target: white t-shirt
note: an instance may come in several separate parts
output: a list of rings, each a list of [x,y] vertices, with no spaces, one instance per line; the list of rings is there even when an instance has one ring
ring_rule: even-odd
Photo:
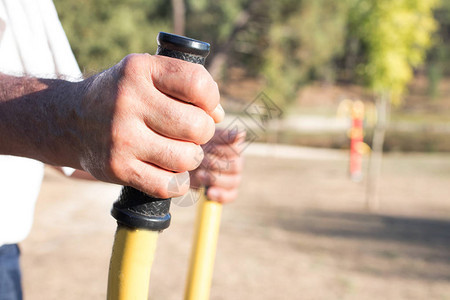
[[[70,80],[80,80],[82,76],[58,17],[52,0],[0,0],[0,20],[6,25],[2,34],[0,31],[0,73],[19,76],[26,75],[44,78],[54,78],[62,76]],[[39,192],[44,170],[41,162],[25,158],[0,155],[0,245],[20,242],[27,236],[31,228],[33,218],[35,202]],[[6,143],[9,141],[1,140],[0,143]]]

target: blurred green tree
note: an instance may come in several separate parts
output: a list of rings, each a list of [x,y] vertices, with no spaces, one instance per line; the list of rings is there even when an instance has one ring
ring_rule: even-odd
[[[349,17],[350,34],[357,36],[361,43],[364,50],[364,59],[357,67],[357,73],[364,78],[366,84],[375,92],[378,117],[373,136],[372,147],[373,151],[369,168],[369,174],[367,196],[367,203],[369,207],[377,208],[379,204],[377,198],[377,184],[381,168],[381,159],[390,103],[399,104],[407,86],[413,76],[413,68],[424,62],[427,50],[432,44],[432,36],[438,25],[433,16],[433,10],[438,6],[438,0],[348,0],[350,4]]]
[[[159,31],[169,31],[172,27],[170,2],[161,0],[146,1],[142,0],[80,0],[76,1],[70,0],[55,0],[54,2],[75,55],[83,71],[89,73],[96,72],[111,66],[116,63],[127,54],[133,52],[148,52],[153,53],[156,49],[156,36]]]
[[[278,1],[273,4],[270,11],[271,26],[268,31],[266,47],[262,57],[263,61],[261,73],[266,79],[268,92],[278,98],[280,103],[285,107],[297,99],[296,94],[301,86],[312,80],[319,80],[331,83],[335,78],[335,71],[334,58],[343,53],[346,31],[346,17],[347,5],[344,1],[318,0],[316,1]]]
[[[350,34],[356,35],[363,45],[365,60],[357,66],[357,72],[364,77],[366,84],[378,94],[386,94],[394,103],[398,103],[405,91],[407,85],[413,76],[413,68],[424,62],[427,50],[432,44],[432,35],[437,27],[433,14],[433,9],[438,5],[438,0],[349,0],[351,4],[349,16]]]
[[[332,60],[339,55],[343,54],[346,30],[346,12],[347,4],[341,1],[325,0],[308,1],[288,0],[273,1],[265,0],[233,0],[229,1],[188,1],[187,34],[204,34],[204,39],[210,41],[214,45],[208,65],[211,72],[217,77],[226,77],[226,71],[223,66],[237,66],[247,70],[247,75],[264,79],[266,86],[266,92],[281,106],[286,108],[296,100],[298,91],[301,86],[314,79],[329,81],[334,81],[335,67]]]
[[[435,43],[428,53],[427,66],[426,70],[429,84],[428,89],[429,94],[432,99],[436,99],[438,96],[438,87],[439,83],[444,76],[450,76],[450,1],[442,1],[440,6],[434,11],[435,18],[439,25],[439,29],[434,38]]]

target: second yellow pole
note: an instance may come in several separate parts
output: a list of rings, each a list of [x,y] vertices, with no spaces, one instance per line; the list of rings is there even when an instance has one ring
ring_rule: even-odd
[[[196,220],[194,242],[192,250],[188,276],[185,294],[185,300],[205,300],[209,299],[212,278],[216,251],[219,232],[222,209],[222,204],[217,202],[208,200],[205,196],[201,196],[198,211],[198,215]]]

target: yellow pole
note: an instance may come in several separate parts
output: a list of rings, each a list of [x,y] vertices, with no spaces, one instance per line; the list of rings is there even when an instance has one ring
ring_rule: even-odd
[[[221,218],[222,204],[217,202],[208,200],[205,196],[201,196],[195,228],[194,244],[192,250],[189,270],[185,295],[185,300],[205,300],[209,299],[214,263]]]
[[[156,248],[156,244],[159,232],[145,229],[135,229],[119,225],[116,233],[110,264],[107,295],[107,300],[140,300],[148,299],[150,273]]]

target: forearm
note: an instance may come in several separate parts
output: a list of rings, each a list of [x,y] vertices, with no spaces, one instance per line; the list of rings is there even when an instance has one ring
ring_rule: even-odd
[[[80,147],[81,143],[75,142],[80,140],[77,128],[79,114],[76,103],[81,97],[79,83],[74,83],[62,80],[39,79],[30,77],[17,77],[0,74],[0,154],[28,157],[53,165],[68,164],[73,167],[80,168],[78,159],[69,160],[64,155],[64,148],[71,147]],[[66,101],[65,105],[60,105]]]
[[[82,170],[73,170],[75,171],[71,174],[70,175],[65,172],[64,172],[62,167],[54,166],[53,167],[54,169],[68,177],[76,179],[80,179],[87,180],[96,181],[98,180],[89,173]]]

